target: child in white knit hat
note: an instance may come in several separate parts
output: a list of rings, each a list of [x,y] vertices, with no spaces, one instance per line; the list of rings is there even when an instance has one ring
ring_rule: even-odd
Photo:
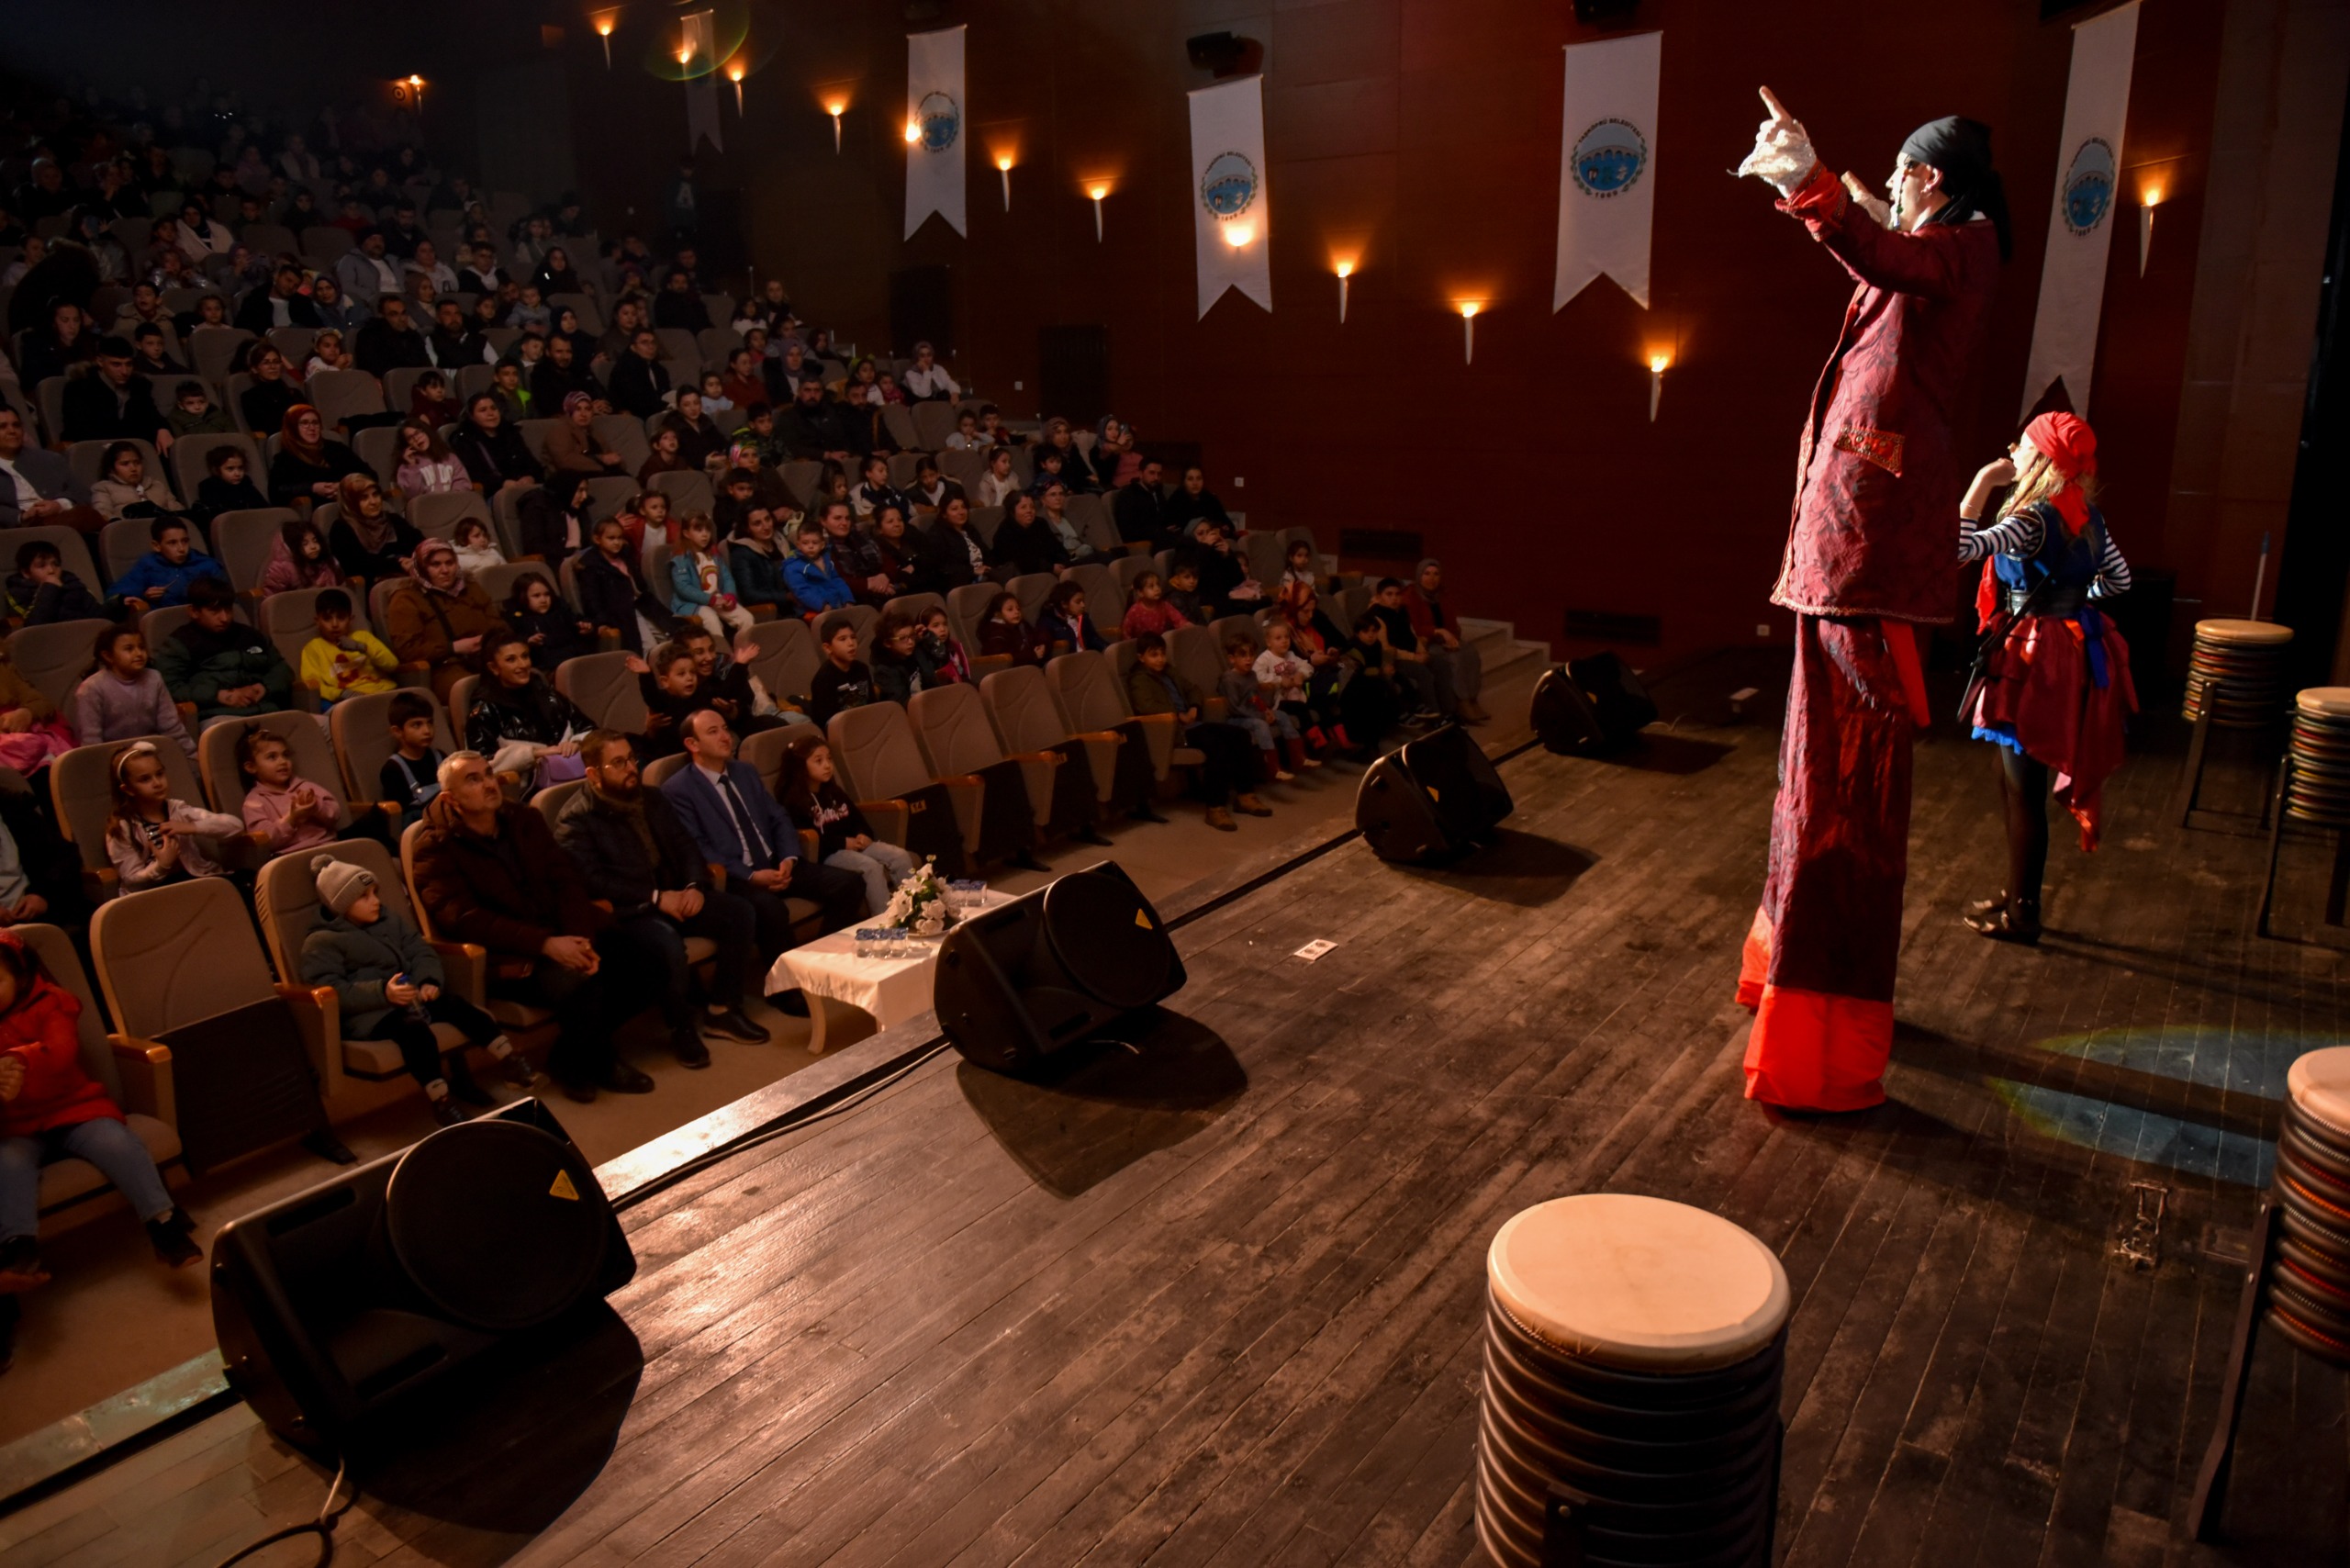
[[[526,1090],[534,1082],[532,1068],[487,1013],[446,991],[441,959],[405,916],[384,904],[375,876],[363,867],[322,852],[310,860],[320,907],[319,924],[304,941],[300,962],[305,984],[331,986],[340,1004],[343,1036],[357,1039],[389,1039],[398,1046],[406,1068],[424,1086],[434,1118],[444,1126],[464,1120],[452,1097],[487,1105],[490,1098],[471,1080],[461,1053],[452,1057],[445,1073],[434,1024],[453,1025],[472,1046],[487,1048],[508,1082]]]

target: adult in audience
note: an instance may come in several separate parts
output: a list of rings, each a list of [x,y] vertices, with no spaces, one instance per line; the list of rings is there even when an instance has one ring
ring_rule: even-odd
[[[1041,477],[1043,458],[1048,454],[1058,457],[1062,479],[1079,493],[1091,493],[1101,488],[1091,467],[1076,443],[1069,420],[1056,416],[1047,422],[1045,439],[1036,454]]]
[[[553,406],[561,409],[561,422],[545,432],[540,451],[550,471],[550,476],[594,478],[610,475],[625,475],[625,459],[592,431],[596,413],[591,397],[584,391],[573,391]]]
[[[477,241],[473,243],[467,252],[469,263],[458,271],[458,292],[494,297],[508,280],[508,275],[498,264],[495,245],[487,241]]]
[[[335,273],[320,272],[310,279],[310,297],[323,328],[330,328],[349,334],[358,331],[372,318],[369,305],[348,295]]]
[[[269,489],[274,505],[308,508],[336,498],[341,480],[347,476],[372,476],[372,470],[346,443],[326,438],[319,410],[305,402],[292,406],[282,420],[280,448],[271,465]]]
[[[653,302],[653,322],[657,328],[678,329],[697,332],[709,329],[711,325],[704,301],[693,286],[693,280],[686,269],[673,266],[667,273]]]
[[[528,490],[517,510],[523,554],[538,555],[550,562],[559,562],[591,545],[593,535],[593,509],[589,499],[590,474],[565,470],[550,476],[550,483]]]
[[[484,392],[475,396],[466,403],[465,417],[449,442],[452,453],[463,463],[472,482],[479,487],[487,499],[509,485],[528,487],[540,483],[544,472],[528,450],[518,425],[507,420],[494,394]]]
[[[862,441],[842,408],[826,398],[822,383],[811,375],[799,381],[791,408],[777,420],[778,431],[793,460],[850,463],[871,445],[869,440]]]
[[[1044,521],[1035,497],[1024,494],[1015,498],[1006,509],[987,554],[994,575],[1002,581],[1013,577],[1048,572],[1057,576],[1069,567],[1069,554],[1048,524]]]
[[[1113,520],[1122,541],[1131,544],[1146,544],[1157,549],[1172,543],[1180,534],[1180,525],[1173,521],[1176,504],[1162,491],[1163,466],[1158,460],[1144,458],[1134,481],[1119,488],[1111,500]]]
[[[794,943],[788,897],[795,896],[817,903],[826,932],[851,924],[863,914],[866,892],[864,879],[854,873],[801,859],[798,826],[761,783],[756,768],[734,759],[735,734],[717,711],[704,709],[688,716],[683,739],[689,762],[661,786],[707,860],[722,868],[728,892],[747,902],[755,913],[760,957],[767,962]],[[796,995],[783,1005],[788,1013],[803,1014],[807,1003]]]
[[[1203,519],[1212,520],[1227,533],[1233,532],[1232,522],[1221,500],[1206,487],[1203,470],[1197,463],[1185,466],[1180,487],[1169,500],[1165,513],[1163,543],[1171,544],[1191,534],[1193,525]]]
[[[526,804],[507,801],[487,757],[462,749],[443,759],[439,771],[441,793],[427,806],[412,858],[418,897],[437,936],[487,948],[491,995],[551,1006],[556,1014],[556,1038],[548,1060],[549,1073],[570,1100],[592,1102],[599,1088],[632,1093],[650,1092],[654,1081],[616,1056],[612,1037],[614,1026],[652,1001],[663,983],[640,944],[612,937],[613,916],[598,906],[584,879],[539,812]]]
[[[434,297],[458,291],[456,273],[439,258],[436,248],[429,239],[420,239],[406,262],[403,271],[403,284],[411,290],[419,288],[420,281],[429,286]]]
[[[290,410],[304,398],[291,378],[285,357],[275,346],[263,338],[247,346],[242,366],[251,383],[239,393],[239,409],[245,429],[260,436],[281,430]]]
[[[1088,459],[1102,489],[1112,490],[1130,484],[1138,474],[1142,460],[1137,451],[1132,428],[1113,415],[1104,414],[1096,425],[1096,440]]]
[[[423,334],[418,331],[409,319],[408,301],[397,293],[380,297],[377,318],[357,332],[352,350],[355,366],[380,380],[395,369],[431,367],[436,362]]]
[[[66,525],[88,533],[100,530],[106,521],[89,504],[88,489],[74,477],[70,460],[64,455],[28,442],[22,418],[13,407],[0,402],[0,529],[39,525]]]
[[[675,408],[665,421],[665,428],[677,432],[679,459],[686,468],[699,471],[706,469],[710,458],[724,452],[728,444],[725,435],[703,408],[700,394],[690,386],[677,388],[674,398]]]
[[[268,286],[249,292],[234,316],[234,324],[260,336],[277,327],[304,327],[318,329],[324,325],[313,302],[302,294],[303,271],[298,265],[284,262],[274,268]]]
[[[69,379],[63,400],[64,439],[69,442],[86,441],[146,440],[161,453],[168,453],[173,436],[153,398],[151,382],[133,369],[133,346],[125,339],[109,335],[98,342],[94,370]]]
[[[592,726],[586,718],[535,666],[530,644],[522,634],[502,622],[481,635],[476,662],[483,672],[468,711],[460,716],[468,746],[490,757],[494,771],[526,780],[525,794],[581,777],[580,745]]]
[[[602,384],[596,379],[578,341],[558,331],[548,338],[545,355],[531,371],[529,384],[535,406],[549,410],[563,409],[573,394],[586,396],[595,415],[612,411]],[[575,314],[567,310],[562,314],[570,319]]]
[[[479,667],[475,663],[487,634],[506,629],[489,596],[463,571],[453,546],[444,540],[424,539],[415,546],[409,563],[408,578],[391,593],[385,608],[385,639],[404,663],[426,665],[433,690],[446,706],[456,681]]]
[[[327,534],[328,547],[342,575],[369,582],[406,577],[408,560],[423,539],[420,532],[391,509],[371,472],[344,475],[334,491],[341,509]]]
[[[399,264],[387,257],[386,237],[381,230],[370,229],[361,233],[355,245],[338,259],[333,272],[344,295],[367,308],[374,309],[382,297],[399,296],[403,286]]]
[[[1430,558],[1419,562],[1413,583],[1401,595],[1409,630],[1426,653],[1438,689],[1440,707],[1449,695],[1451,711],[1467,722],[1484,722],[1491,717],[1480,705],[1483,670],[1481,654],[1460,636],[1458,623],[1444,602],[1442,570],[1439,561]],[[1394,629],[1390,622],[1391,642]]]
[[[669,371],[661,361],[658,339],[650,328],[639,328],[631,338],[626,353],[611,367],[608,384],[613,407],[646,420],[667,408],[666,396],[672,390]]]
[[[635,745],[627,734],[598,728],[580,745],[588,785],[565,803],[556,823],[557,839],[578,866],[591,895],[611,906],[615,936],[638,944],[664,976],[656,999],[677,1058],[686,1068],[707,1068],[711,1058],[702,1030],[757,1045],[770,1036],[741,1012],[744,990],[760,960],[757,919],[747,901],[714,886],[706,860],[663,791],[643,788]],[[699,1010],[692,1002],[693,977],[685,941],[699,935],[714,945],[711,977]]]
[[[542,300],[546,300],[557,294],[579,294],[585,289],[565,248],[551,245],[544,259],[532,275],[530,283],[539,290]]]
[[[933,344],[924,341],[915,342],[912,360],[899,378],[908,401],[953,400],[963,395],[959,384],[936,360]]]
[[[961,496],[947,498],[928,530],[908,536],[913,554],[912,591],[946,594],[954,588],[987,579],[990,566],[977,532],[970,524],[970,503]]]
[[[452,375],[463,367],[492,362],[496,355],[487,339],[467,319],[458,300],[443,297],[434,305],[434,326],[424,341],[431,364]]]
[[[71,300],[61,298],[54,301],[43,320],[22,330],[17,364],[21,386],[27,388],[36,388],[41,381],[66,374],[75,366],[91,363],[98,352],[99,339],[81,307]],[[22,293],[27,285],[21,280],[11,286]]]

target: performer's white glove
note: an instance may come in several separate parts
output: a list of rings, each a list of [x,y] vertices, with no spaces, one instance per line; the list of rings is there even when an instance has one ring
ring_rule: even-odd
[[[1807,180],[1819,162],[1803,126],[1792,118],[1767,86],[1760,89],[1760,95],[1771,117],[1759,126],[1754,146],[1736,172],[1740,176],[1751,174],[1762,178],[1777,189],[1783,198],[1789,197]]]
[[[1892,210],[1888,203],[1871,190],[1851,173],[1847,172],[1841,178],[1846,192],[1855,204],[1861,206],[1880,227],[1889,229],[1894,226]]]

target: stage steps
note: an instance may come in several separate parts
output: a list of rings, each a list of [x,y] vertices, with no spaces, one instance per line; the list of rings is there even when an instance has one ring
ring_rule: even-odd
[[[1479,649],[1486,679],[1490,682],[1507,674],[1518,673],[1518,667],[1529,661],[1543,665],[1550,660],[1549,645],[1539,641],[1518,638],[1513,622],[1464,616],[1460,619],[1460,626],[1465,641]]]

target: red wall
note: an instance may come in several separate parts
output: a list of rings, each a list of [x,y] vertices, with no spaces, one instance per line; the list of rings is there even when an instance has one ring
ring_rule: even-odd
[[[1035,412],[1036,328],[1058,322],[1108,326],[1116,409],[1150,435],[1203,442],[1214,485],[1259,525],[1310,524],[1333,546],[1342,525],[1419,529],[1472,605],[1557,643],[1564,606],[1661,614],[1668,655],[1786,630],[1766,601],[1785,532],[1797,429],[1850,284],[1754,183],[1729,175],[1750,143],[1764,81],[1805,120],[1827,160],[1878,184],[1915,123],[1954,111],[1991,122],[2018,229],[1962,453],[1987,459],[2014,433],[2061,127],[2070,33],[2024,0],[1887,4],[1817,0],[1800,9],[1648,1],[1635,25],[1664,30],[1651,311],[1604,280],[1551,313],[1562,44],[1590,38],[1564,0],[1329,0],[1329,4],[1120,6],[1039,0],[946,9],[943,21],[969,20],[970,236],[934,220],[901,242],[904,44],[895,8],[796,0],[755,14],[747,121],[724,115],[729,145],[710,177],[742,188],[757,255],[786,276],[807,315],[875,348],[887,342],[887,272],[922,262],[956,269],[959,367],[1013,411]],[[2153,269],[2138,278],[2134,210],[2118,209],[2098,383],[2093,397],[2117,535],[2142,564],[2157,565],[2210,117],[2221,7],[2188,0],[2143,0],[2126,162],[2160,159],[2170,188]],[[1275,313],[1231,294],[1195,320],[1185,91],[1210,79],[1186,62],[1185,35],[1224,28],[1263,42]],[[570,42],[579,159],[608,229],[651,207],[685,121],[679,89],[636,68],[657,42],[649,18],[618,39],[613,73],[584,28]],[[847,151],[835,157],[819,84],[847,90]],[[1673,349],[1660,420],[1649,422],[1645,353]],[[1337,323],[1333,254],[1359,253],[1348,324]],[[1472,366],[1449,300],[1484,296]],[[1081,179],[1114,178],[1100,245]],[[1000,147],[1017,155],[1009,217],[990,159]]]

